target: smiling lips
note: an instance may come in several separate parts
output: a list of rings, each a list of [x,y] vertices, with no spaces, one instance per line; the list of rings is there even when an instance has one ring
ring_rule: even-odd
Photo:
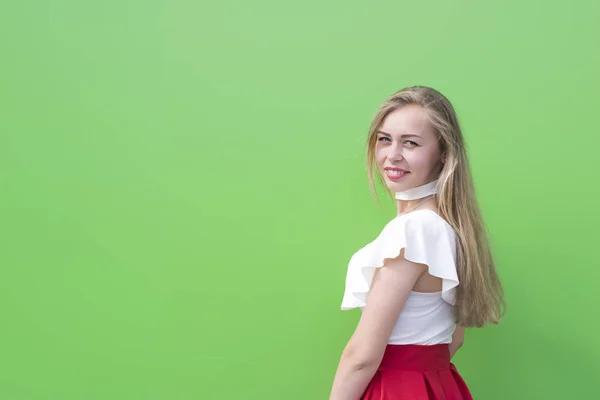
[[[385,170],[387,177],[391,180],[399,180],[411,172],[407,171],[397,168],[385,168]]]

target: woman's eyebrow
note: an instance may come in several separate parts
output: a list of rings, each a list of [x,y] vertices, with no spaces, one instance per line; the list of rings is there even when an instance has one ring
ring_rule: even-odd
[[[422,138],[421,136],[414,134],[404,134],[400,135],[402,138],[409,137],[413,137]],[[391,136],[390,134],[382,131],[378,131],[376,132],[387,136]]]

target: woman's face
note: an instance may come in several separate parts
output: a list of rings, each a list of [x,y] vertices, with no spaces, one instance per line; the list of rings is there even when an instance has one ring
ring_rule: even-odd
[[[386,116],[377,134],[376,151],[376,160],[380,171],[384,178],[387,185],[392,192],[399,192],[423,185],[437,178],[442,166],[440,157],[441,151],[436,134],[427,117],[426,111],[418,105],[407,105],[393,111]]]

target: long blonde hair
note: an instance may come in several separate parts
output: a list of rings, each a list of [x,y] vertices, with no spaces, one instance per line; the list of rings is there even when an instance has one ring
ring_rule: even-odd
[[[506,306],[502,285],[498,276],[489,241],[486,227],[477,202],[463,136],[454,108],[448,99],[433,88],[422,86],[413,86],[402,89],[390,96],[379,108],[371,124],[367,141],[367,168],[371,191],[377,199],[377,194],[373,178],[374,173],[392,198],[393,194],[387,187],[376,163],[375,149],[377,140],[377,133],[386,117],[389,113],[406,105],[417,104],[427,111],[431,123],[438,135],[442,156],[445,161],[439,177],[440,185],[437,196],[438,212],[455,230],[457,239],[457,270],[460,283],[457,288],[456,301],[457,324],[466,327],[481,327],[488,323],[497,324],[504,313]]]

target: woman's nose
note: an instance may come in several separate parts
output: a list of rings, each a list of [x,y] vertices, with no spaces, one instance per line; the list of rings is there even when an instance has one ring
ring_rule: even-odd
[[[402,160],[403,158],[402,150],[403,150],[401,145],[397,144],[392,144],[389,149],[388,158],[392,160]]]

